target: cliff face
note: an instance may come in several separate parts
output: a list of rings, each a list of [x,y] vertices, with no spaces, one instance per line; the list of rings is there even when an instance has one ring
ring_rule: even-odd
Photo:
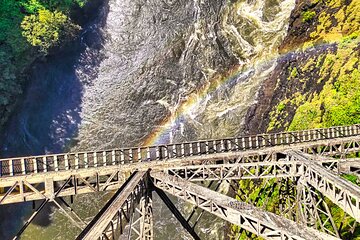
[[[305,1],[296,1],[296,5],[292,12],[287,35],[279,48],[280,55],[275,68],[263,83],[257,99],[257,103],[248,110],[245,131],[252,133],[304,129],[360,123],[360,0],[307,0]],[[268,211],[278,212],[277,207],[281,206],[281,186],[285,186],[283,182],[272,182],[271,190],[267,189],[269,185],[261,181],[256,184],[246,180],[241,180],[239,193],[245,193],[257,206],[261,206],[266,198],[267,203],[265,207]],[[332,215],[337,226],[350,226],[353,219],[348,217],[335,205],[326,200]],[[349,227],[341,228],[341,235],[343,239],[360,239],[359,228],[352,232]],[[241,239],[246,239],[245,234],[233,227],[233,233]]]
[[[360,122],[360,67],[359,63],[360,51],[360,0],[307,0],[296,2],[296,7],[292,12],[288,34],[279,49],[281,55],[275,69],[263,84],[259,95],[257,104],[248,111],[246,130],[251,133],[284,130],[290,130],[352,124]]]

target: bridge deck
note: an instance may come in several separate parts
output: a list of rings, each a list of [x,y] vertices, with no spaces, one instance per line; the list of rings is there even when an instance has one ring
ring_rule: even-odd
[[[13,175],[5,175],[0,178],[0,187],[5,188],[6,192],[0,193],[0,204],[4,204],[50,198],[62,183],[69,180],[69,184],[63,188],[59,196],[66,196],[92,192],[114,190],[119,188],[131,172],[138,171],[146,171],[150,168],[155,169],[161,169],[188,165],[201,164],[205,162],[246,157],[251,161],[256,158],[261,158],[265,160],[273,157],[272,153],[278,153],[290,149],[301,149],[309,152],[314,151],[327,155],[342,155],[347,152],[360,152],[360,135],[355,134],[358,130],[357,126],[333,128],[319,131],[313,130],[288,134],[268,134],[269,140],[277,136],[283,136],[276,139],[277,145],[271,146],[260,144],[259,139],[265,135],[224,140],[204,141],[171,145],[141,148],[136,148],[137,156],[144,150],[150,158],[146,159],[134,158],[122,161],[123,152],[130,151],[129,149],[112,150],[110,155],[113,160],[109,164],[102,162],[109,159],[106,152],[94,153],[79,153],[17,159],[5,159],[0,161],[3,166],[12,162],[11,166],[15,167],[14,162],[18,161],[23,162],[22,168],[26,170],[24,174],[14,174],[17,171],[11,171]],[[37,162],[40,158],[47,160],[42,171],[27,170],[32,165],[25,165],[26,161]],[[69,165],[70,156],[77,156],[72,162],[76,165]],[[252,139],[258,139],[257,144],[251,146]],[[333,139],[334,133],[341,134],[343,136]],[[89,156],[103,156],[103,158],[92,158],[90,162]],[[245,145],[238,144],[240,139],[244,139]],[[155,155],[152,159],[151,149],[155,149]],[[247,166],[238,166],[245,170]],[[324,134],[315,135],[319,132],[323,132]],[[167,154],[160,155],[160,151]],[[69,166],[64,169],[60,166]],[[64,162],[59,159],[68,160]],[[248,176],[252,178],[257,176]],[[300,140],[299,136],[303,136]],[[179,148],[173,146],[181,146]]]
[[[330,139],[339,139],[360,136],[360,125],[353,125],[351,126],[345,126],[292,132],[288,132],[269,134],[264,134],[234,138],[190,142],[175,144],[153,146],[133,148],[116,149],[104,151],[68,153],[14,158],[4,159],[0,159],[0,177],[6,176],[27,175],[41,172],[64,171],[92,168],[138,162],[185,157],[226,152],[232,152],[263,148],[276,146],[287,145],[294,147],[300,143],[308,143],[309,145],[313,142]]]

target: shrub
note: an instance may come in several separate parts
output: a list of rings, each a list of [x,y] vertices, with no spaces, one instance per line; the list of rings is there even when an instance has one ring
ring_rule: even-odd
[[[309,22],[315,17],[316,13],[313,11],[306,11],[302,13],[302,21],[305,22]]]
[[[22,33],[23,35],[31,45],[40,47],[40,51],[46,52],[49,48],[54,46],[58,44],[60,39],[67,35],[73,35],[80,27],[72,23],[67,16],[62,13],[58,11],[50,12],[52,11],[40,9],[37,14],[33,14],[28,16],[25,16],[21,24],[23,31]]]
[[[282,102],[278,104],[277,108],[278,112],[284,111],[283,110],[286,108],[286,104]]]

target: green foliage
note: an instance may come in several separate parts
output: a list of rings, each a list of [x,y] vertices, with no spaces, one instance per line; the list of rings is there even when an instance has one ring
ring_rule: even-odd
[[[53,11],[58,10],[56,11],[68,12],[76,5],[82,7],[84,6],[87,1],[88,0],[22,0],[21,3],[22,5],[26,10],[28,14],[32,14],[37,13],[39,9],[40,10],[47,9]]]
[[[268,131],[281,128],[287,128],[286,124],[290,123],[288,130],[297,130],[360,123],[360,24],[360,0],[354,0],[345,2],[341,0],[313,0],[312,2],[318,4],[316,10],[317,14],[302,14],[302,19],[308,27],[310,21],[312,31],[310,40],[304,36],[305,42],[299,43],[308,46],[328,46],[332,43],[337,46],[309,56],[305,53],[298,58],[298,62],[292,63],[290,68],[283,71],[284,79],[292,79],[291,87],[281,85],[281,89],[285,89],[285,93],[278,99],[278,105],[274,106],[271,111]],[[355,220],[345,214],[343,210],[325,198],[337,226],[341,226],[343,239],[360,239],[360,227],[355,228],[355,236],[350,236],[350,227]],[[286,103],[286,110],[297,109],[292,119],[284,117],[287,111],[281,110],[284,102]],[[355,184],[360,184],[359,179],[351,174],[341,176]]]
[[[295,130],[353,124],[360,123],[360,66],[359,62],[360,54],[357,50],[360,44],[360,38],[357,34],[353,33],[344,39],[335,53],[331,53],[318,57],[324,60],[319,65],[317,70],[319,74],[318,84],[322,81],[327,80],[322,90],[318,93],[313,94],[310,99],[298,105],[296,113],[290,125],[289,130]]]
[[[59,30],[59,37],[61,37],[61,30],[65,30],[73,29],[74,25],[67,16],[71,8],[76,5],[83,6],[86,2],[86,0],[16,0],[18,1],[10,0],[0,0],[0,51],[7,52],[10,59],[15,57],[24,58],[23,54],[31,49],[31,46],[27,43],[27,39],[23,37],[21,24],[24,20],[35,25],[41,29],[47,28],[51,31],[49,35],[53,32],[53,27],[55,26],[60,27],[59,22],[54,20],[62,19],[65,15],[67,20],[65,23]],[[52,21],[41,21],[40,13],[45,11],[47,13],[51,12],[52,17],[48,14],[42,14],[47,16]],[[38,23],[46,24],[47,22],[50,26],[43,26]],[[12,59],[17,63],[16,59]],[[57,16],[54,19],[53,16]],[[35,36],[38,33],[34,33]]]
[[[49,48],[54,46],[58,44],[60,39],[62,39],[65,35],[72,34],[79,28],[70,21],[67,16],[62,13],[57,11],[51,12],[48,10],[39,10],[37,15],[25,16],[21,24],[23,31],[23,35],[31,45],[35,46],[39,46],[42,51],[46,52]]]
[[[71,36],[77,28],[70,20],[68,16],[72,7],[77,5],[83,6],[86,0],[0,0],[0,110],[2,114],[0,117],[0,127],[9,114],[16,96],[22,92],[22,81],[20,75],[39,55],[44,54],[37,51],[38,49],[43,50],[55,45],[63,40],[63,38]],[[31,45],[40,46],[36,49]],[[25,30],[21,26],[22,22]]]
[[[340,47],[345,47],[349,44],[350,44],[359,37],[360,33],[358,30],[357,32],[353,32],[353,33],[347,36],[343,37],[340,43]]]
[[[267,131],[271,131],[271,130],[279,128],[282,124],[282,120],[286,119],[288,115],[287,111],[283,111],[285,110],[287,105],[290,102],[288,101],[290,100],[286,99],[282,101],[274,108],[274,110],[270,112],[270,122]]]
[[[314,31],[309,34],[311,38],[310,42],[315,43],[319,41],[331,43],[336,42],[340,42],[344,36],[348,36],[353,33],[360,31],[360,0],[352,0],[345,4],[343,0],[328,0],[324,1],[322,0],[319,9],[321,9],[321,13],[311,21],[316,23],[316,27]],[[303,43],[307,45],[309,44]]]
[[[30,1],[21,2],[21,6],[24,7],[25,11],[30,14],[36,14],[39,10],[43,10],[46,8],[37,0],[28,0]]]
[[[306,11],[302,13],[302,21],[305,22],[309,22],[316,16],[316,12],[312,11]]]
[[[239,187],[238,192],[236,195],[236,199],[240,201],[245,201],[248,203],[266,211],[272,212],[279,215],[281,211],[282,212],[281,208],[286,204],[291,205],[290,198],[287,199],[279,197],[285,193],[286,183],[283,179],[279,178],[270,178],[272,179],[244,180],[239,180]],[[244,231],[240,234],[240,227],[236,226],[232,226],[231,233],[231,239],[252,239],[259,240],[263,238],[251,233]],[[289,185],[293,184],[291,180],[286,180]]]
[[[290,75],[290,79],[295,78],[297,77],[299,73],[298,72],[297,68],[295,66],[291,71]]]
[[[286,108],[286,104],[282,102],[278,104],[280,105],[277,106],[277,110],[280,112],[284,110]]]
[[[355,184],[360,185],[359,183],[360,183],[358,180],[358,177],[354,175],[348,174],[343,174],[342,177],[351,182]]]

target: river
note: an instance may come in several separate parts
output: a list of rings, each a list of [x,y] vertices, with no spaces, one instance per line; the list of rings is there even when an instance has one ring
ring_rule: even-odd
[[[50,56],[43,62],[35,64],[29,77],[30,83],[17,110],[8,123],[2,137],[1,146],[3,156],[38,154],[73,150],[88,150],[208,138],[229,137],[241,133],[245,114],[250,106],[255,102],[261,83],[275,67],[278,55],[277,48],[286,34],[288,19],[296,0],[254,0],[250,1],[200,0],[110,0],[104,2],[95,20],[85,26],[80,37],[68,48],[55,56]],[[39,236],[43,239],[73,239],[80,231],[57,210],[50,206],[25,232],[22,239],[33,239]],[[155,195],[155,235],[157,239],[191,239]],[[9,239],[31,212],[31,203],[0,207],[0,215],[8,217],[0,222],[0,239]],[[74,206],[81,217],[88,222],[111,194],[76,196]],[[205,214],[196,229],[204,239],[224,239],[224,222]],[[189,211],[190,207],[174,200],[183,211]]]

